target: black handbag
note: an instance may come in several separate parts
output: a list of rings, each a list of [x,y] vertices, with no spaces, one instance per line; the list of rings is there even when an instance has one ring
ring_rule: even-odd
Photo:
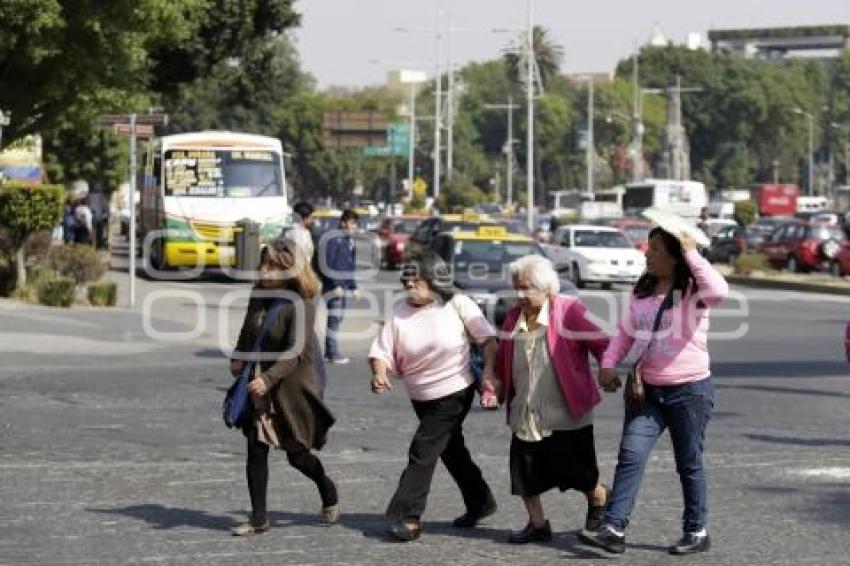
[[[664,310],[669,307],[670,294],[666,295],[658,309],[654,322],[650,339],[643,353],[640,357],[634,364],[629,372],[623,392],[626,408],[631,412],[639,412],[642,410],[645,398],[645,393],[644,386],[641,374],[640,365],[646,355],[659,328]]]

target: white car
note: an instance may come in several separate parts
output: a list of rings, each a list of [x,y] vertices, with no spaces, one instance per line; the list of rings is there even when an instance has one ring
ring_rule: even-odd
[[[615,283],[634,284],[646,269],[645,257],[622,231],[612,227],[592,225],[566,225],[558,228],[553,235],[551,244],[542,246],[558,270],[568,272],[575,286],[581,288],[587,283],[599,283],[606,289]]]

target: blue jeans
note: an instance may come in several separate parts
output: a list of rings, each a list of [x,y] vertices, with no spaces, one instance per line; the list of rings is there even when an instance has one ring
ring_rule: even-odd
[[[341,358],[338,345],[337,333],[342,322],[346,301],[345,296],[328,298],[326,304],[328,313],[327,322],[325,357],[330,360]]]
[[[705,431],[713,409],[715,399],[713,382],[710,377],[699,381],[675,386],[645,386],[645,402],[641,412],[634,413],[627,410],[615,474],[613,489],[605,516],[605,522],[619,530],[623,530],[627,527],[643,477],[647,461],[656,441],[667,427],[670,431],[677,471],[680,477],[685,507],[683,517],[683,532],[699,532],[706,524],[708,515],[707,482],[703,461]]]

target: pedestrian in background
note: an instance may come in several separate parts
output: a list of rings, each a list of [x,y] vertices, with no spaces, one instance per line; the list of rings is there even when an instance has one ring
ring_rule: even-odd
[[[267,515],[268,456],[270,445],[285,450],[289,463],[316,484],[321,500],[320,520],[327,523],[337,523],[340,511],[336,485],[326,474],[321,462],[310,450],[320,450],[335,419],[321,400],[318,388],[313,345],[316,305],[320,282],[291,240],[276,239],[265,249],[259,270],[259,280],[250,301],[231,365],[233,376],[239,375],[267,315],[276,301],[284,299],[284,306],[275,310],[277,318],[270,326],[270,331],[260,353],[265,355],[257,360],[257,374],[248,385],[254,406],[253,419],[242,429],[247,439],[246,473],[252,509],[251,520],[235,527],[232,532],[237,536],[246,536],[266,532],[270,526]]]
[[[698,251],[693,237],[683,234],[678,237],[663,228],[654,228],[650,234],[646,271],[635,285],[629,310],[604,356],[600,380],[606,390],[614,390],[621,384],[615,368],[633,347],[642,352],[638,366],[644,389],[644,400],[637,407],[627,404],[612,492],[602,528],[580,532],[579,539],[614,553],[625,552],[625,534],[650,454],[659,436],[668,428],[684,497],[683,537],[668,549],[670,553],[680,555],[707,551],[711,544],[706,527],[708,516],[707,478],[703,462],[705,432],[714,406],[715,397],[707,345],[710,307],[717,305],[729,293],[726,281]],[[636,341],[638,331],[646,337]]]
[[[107,243],[107,236],[106,232],[108,224],[109,210],[107,201],[104,195],[100,184],[95,184],[93,189],[89,194],[86,200],[92,215],[92,240],[95,246],[99,249],[106,247]]]
[[[313,263],[314,249],[314,245],[312,236],[313,214],[314,210],[313,206],[306,202],[302,201],[295,204],[293,208],[294,214],[293,223],[292,227],[285,229],[283,236],[294,241],[298,249],[302,251],[309,263]]]
[[[552,537],[551,527],[545,516],[539,495],[554,488],[564,491],[574,489],[583,493],[587,499],[586,528],[599,528],[605,510],[606,489],[600,485],[593,431],[593,408],[602,399],[589,365],[589,354],[601,361],[609,339],[588,317],[586,308],[579,298],[560,295],[559,277],[550,260],[533,254],[514,261],[509,267],[514,288],[517,292],[517,306],[506,314],[499,342],[495,368],[496,382],[484,383],[506,402],[507,421],[511,428],[510,463],[511,493],[522,498],[528,514],[528,520],[524,528],[511,534],[508,541],[517,544],[547,541]]]
[[[409,448],[409,460],[386,512],[391,523],[387,530],[389,536],[402,541],[412,541],[421,535],[421,521],[437,462],[440,458],[461,491],[467,512],[454,520],[454,526],[461,528],[473,527],[482,519],[494,513],[497,507],[491,491],[465,445],[462,426],[473,400],[475,388],[470,368],[470,348],[467,333],[483,348],[485,359],[483,376],[492,376],[496,342],[496,333],[475,303],[464,295],[453,295],[449,268],[436,254],[429,253],[403,266],[401,281],[406,292],[406,299],[397,303],[369,352],[369,361],[373,376],[371,388],[375,394],[393,389],[387,373],[393,373],[406,387],[419,423]]]
[[[327,312],[327,322],[325,358],[328,362],[336,364],[347,364],[350,360],[342,356],[339,348],[338,333],[343,318],[348,296],[355,298],[359,295],[355,277],[356,261],[356,249],[353,237],[356,233],[358,217],[357,213],[351,209],[345,209],[339,219],[339,232],[320,243],[320,252],[323,256],[317,259],[322,280],[322,292],[326,302]]]
[[[93,234],[93,217],[91,209],[88,205],[85,198],[81,197],[75,201],[74,209],[75,229],[75,242],[81,244],[94,245]]]
[[[75,199],[71,196],[67,196],[63,209],[63,240],[66,244],[76,242],[76,230],[77,224],[74,212],[75,210]]]

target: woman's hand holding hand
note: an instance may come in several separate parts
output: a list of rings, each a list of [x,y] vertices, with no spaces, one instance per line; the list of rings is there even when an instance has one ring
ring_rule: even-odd
[[[390,391],[394,388],[391,383],[385,374],[374,374],[371,383],[371,389],[373,393],[378,394],[382,393],[386,391]]]
[[[622,382],[614,369],[610,368],[600,370],[598,381],[603,390],[607,392],[615,392],[622,386]]]

